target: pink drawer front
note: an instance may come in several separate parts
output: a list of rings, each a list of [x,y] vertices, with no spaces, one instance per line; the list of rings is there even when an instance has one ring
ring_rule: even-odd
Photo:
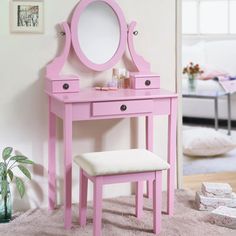
[[[133,101],[125,101],[105,102],[101,102],[93,103],[92,108],[92,115],[95,116],[103,116],[110,115],[108,116],[117,115],[129,114],[142,113],[149,113],[153,111],[153,101],[151,100],[137,100]]]
[[[145,77],[147,76],[142,77],[138,77],[132,76],[131,79],[131,87],[134,89],[156,89],[160,88],[160,77],[158,76],[151,76]]]
[[[72,80],[53,80],[47,79],[46,86],[46,90],[51,93],[69,93],[78,92],[79,90],[79,81],[78,79]]]

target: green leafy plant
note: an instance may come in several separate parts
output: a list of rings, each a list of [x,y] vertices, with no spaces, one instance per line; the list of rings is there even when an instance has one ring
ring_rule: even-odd
[[[14,175],[14,169],[19,169],[27,178],[31,180],[31,174],[29,170],[25,167],[25,165],[30,164],[34,164],[34,162],[30,160],[25,156],[20,154],[12,155],[13,151],[13,147],[7,147],[3,150],[2,154],[2,158],[3,160],[4,161],[0,162],[0,171],[1,193],[2,199],[6,199],[7,195],[8,187],[8,183],[13,182],[15,182],[18,191],[22,199],[25,193],[25,186],[23,180],[19,177]]]

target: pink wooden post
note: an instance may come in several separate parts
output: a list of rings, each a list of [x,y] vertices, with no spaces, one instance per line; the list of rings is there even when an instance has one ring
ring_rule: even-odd
[[[134,30],[137,23],[134,21],[132,21],[128,26],[128,46],[131,57],[137,69],[137,71],[142,72],[149,72],[151,71],[150,68],[151,67],[149,62],[146,61],[142,56],[138,55],[135,49],[134,44]]]
[[[83,174],[83,171],[80,167],[80,180],[79,193],[80,197],[79,208],[79,222],[81,227],[85,226],[86,225],[86,221],[87,205],[87,191],[88,181],[87,177]]]
[[[148,115],[150,116],[146,116],[146,146],[147,150],[152,151],[153,151],[153,115]],[[147,195],[149,199],[152,199],[153,195],[153,185],[152,181],[148,181],[147,184]]]
[[[71,205],[71,201],[72,181],[72,104],[65,104],[65,109],[63,125],[64,135],[64,197],[65,195],[64,204],[64,224],[66,229],[72,228],[71,227],[72,218]]]
[[[70,51],[71,45],[71,37],[70,28],[67,22],[62,22],[64,23],[61,23],[62,28],[64,29],[66,38],[64,47],[63,51],[60,56],[56,57],[52,62],[47,65],[46,70],[46,77],[52,80],[60,78],[59,77],[59,75],[68,57]]]
[[[49,199],[48,197],[49,203],[49,209],[52,210],[55,208],[56,198],[56,169],[55,156],[56,136],[56,117],[51,111],[51,98],[50,96],[48,101],[49,107],[49,132],[48,151],[48,155],[49,159],[48,160],[48,179],[49,177],[48,185],[48,189]]]
[[[162,172],[160,171],[156,171],[156,174],[155,179],[153,183],[154,190],[153,203],[153,224],[154,232],[155,234],[159,234],[161,230],[161,219],[162,201]]]
[[[171,102],[171,111],[169,116],[168,125],[168,161],[170,165],[170,169],[168,171],[168,179],[167,184],[168,182],[167,195],[167,211],[168,215],[173,216],[174,212],[174,200],[175,180],[175,175],[176,155],[176,129],[177,123],[176,118],[177,120],[177,99],[172,97]]]
[[[137,218],[140,219],[141,219],[141,218],[143,214],[143,181],[140,181],[135,183],[136,185],[136,198],[135,196],[136,204],[135,208],[136,212],[135,213]]]
[[[95,178],[94,185],[93,199],[94,203],[93,212],[93,236],[102,236],[102,193],[103,183],[103,179],[102,175],[100,178],[99,176]]]

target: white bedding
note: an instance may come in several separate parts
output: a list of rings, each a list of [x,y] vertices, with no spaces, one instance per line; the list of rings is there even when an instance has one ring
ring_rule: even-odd
[[[196,91],[224,91],[223,87],[217,82],[219,81],[211,80],[197,80],[196,83]],[[188,81],[187,79],[183,79],[182,82],[182,89],[184,90],[188,90]]]

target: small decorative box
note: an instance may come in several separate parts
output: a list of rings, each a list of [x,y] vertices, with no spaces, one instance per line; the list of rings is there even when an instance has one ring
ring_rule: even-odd
[[[236,229],[236,210],[235,208],[231,208],[223,206],[220,207],[212,211],[211,214],[210,219],[211,223],[213,223],[217,225],[227,227],[232,229]]]
[[[160,76],[155,74],[147,73],[143,73],[139,72],[137,73],[130,73],[130,80],[131,88],[134,89],[156,89],[160,88]]]
[[[232,190],[231,186],[227,183],[213,183],[203,182],[201,187],[203,195],[209,197],[222,197],[231,198],[232,194]]]
[[[78,92],[79,90],[79,77],[66,75],[67,76],[60,76],[57,78],[49,79],[48,77],[46,80],[46,91],[50,93],[71,93]]]
[[[230,198],[212,197],[207,197],[202,194],[203,193],[197,192],[195,197],[197,208],[204,211],[213,210],[220,206],[236,207],[236,194],[234,193],[232,193],[232,197]]]

